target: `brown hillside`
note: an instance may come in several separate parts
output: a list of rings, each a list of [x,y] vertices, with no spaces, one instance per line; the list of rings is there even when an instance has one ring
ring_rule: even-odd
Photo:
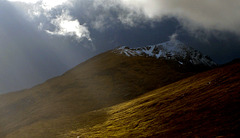
[[[240,62],[237,63],[196,75],[153,91],[133,100],[109,108],[93,112],[96,114],[99,112],[105,112],[106,116],[105,121],[91,127],[84,127],[61,136],[68,137],[78,137],[76,136],[85,137],[220,137],[240,137]]]
[[[57,133],[67,132],[86,125],[92,125],[104,121],[106,113],[104,112],[89,115],[88,112],[117,104],[134,98],[144,93],[149,91],[171,83],[191,75],[195,73],[190,71],[185,72],[174,61],[157,59],[149,57],[129,57],[115,54],[110,51],[93,58],[83,63],[59,77],[54,78],[42,84],[27,90],[6,94],[0,96],[0,137],[15,137],[19,138],[30,137],[57,137]],[[91,119],[96,118],[95,121]]]

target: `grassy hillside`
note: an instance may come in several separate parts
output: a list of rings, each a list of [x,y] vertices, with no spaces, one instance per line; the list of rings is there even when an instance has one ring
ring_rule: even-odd
[[[142,94],[155,89],[189,76],[195,73],[190,70],[186,71],[184,68],[174,61],[168,61],[161,59],[157,59],[150,57],[129,57],[115,54],[110,51],[95,57],[83,63],[62,75],[30,89],[11,93],[0,96],[0,137],[18,138],[31,137],[56,137],[60,133],[64,133],[88,125],[93,126],[96,124],[104,122],[108,119],[108,115],[105,111],[94,113],[90,112],[92,111],[107,107],[130,100]]]
[[[60,136],[65,137],[78,137],[76,136],[85,137],[239,137],[240,135],[240,63],[238,63],[209,71],[191,77],[163,87],[143,95],[135,99],[115,106],[92,112],[90,113],[98,114],[105,112],[104,117],[105,115],[104,121],[93,126],[83,127]]]

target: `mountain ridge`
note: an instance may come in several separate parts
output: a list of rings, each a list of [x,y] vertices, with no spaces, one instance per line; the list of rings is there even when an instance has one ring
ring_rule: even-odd
[[[96,116],[92,114],[88,117],[84,115],[92,111],[118,104],[130,100],[150,91],[193,75],[200,71],[196,70],[186,70],[180,67],[179,66],[176,61],[139,56],[132,57],[128,57],[124,55],[120,55],[115,53],[111,50],[94,57],[82,63],[60,76],[51,79],[42,84],[36,86],[30,89],[7,94],[0,95],[0,137],[54,137],[61,131],[65,131],[72,130],[74,125],[76,128],[84,124],[88,124],[88,122],[80,123],[77,121],[82,118],[87,120],[94,119],[90,116]]]
[[[123,54],[129,57],[132,56],[148,56],[158,58],[156,59],[163,58],[167,60],[176,60],[181,65],[186,64],[201,65],[211,67],[215,67],[218,65],[214,62],[213,62],[211,58],[207,56],[202,54],[201,52],[196,50],[191,47],[186,45],[180,41],[178,40],[172,40],[165,42],[154,45],[149,45],[144,47],[134,48],[130,48],[126,46],[122,46],[117,48],[113,50],[113,52],[119,54]]]
[[[109,115],[104,109],[123,103],[134,101],[136,98],[141,97],[147,93],[174,83],[192,76],[200,72],[210,69],[216,66],[208,66],[195,64],[191,63],[189,59],[183,64],[179,63],[179,56],[172,51],[174,58],[169,59],[162,57],[156,58],[155,55],[150,56],[145,54],[138,56],[129,56],[124,53],[119,53],[119,50],[126,50],[117,48],[98,55],[78,65],[60,76],[51,79],[41,84],[29,89],[2,95],[0,95],[0,137],[12,138],[17,137],[57,137],[77,129],[92,126],[103,123],[108,119]],[[151,51],[152,46],[147,49]],[[182,54],[181,50],[176,51]],[[185,49],[185,44],[181,46]],[[187,59],[188,55],[184,52]],[[161,52],[158,48],[158,54]],[[193,56],[196,51],[193,50]],[[178,46],[177,44],[172,47]],[[167,54],[169,51],[165,51]]]

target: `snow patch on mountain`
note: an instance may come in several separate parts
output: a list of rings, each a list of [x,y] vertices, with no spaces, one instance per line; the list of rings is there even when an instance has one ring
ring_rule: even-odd
[[[130,48],[126,46],[124,46],[117,48],[114,50],[113,51],[114,53],[123,54],[129,57],[134,56],[145,56],[154,57],[158,59],[161,58],[163,58],[167,60],[176,60],[180,65],[189,64],[199,65],[203,65],[211,67],[217,66],[217,64],[211,60],[208,56],[201,54],[202,53],[192,48],[177,40],[172,40],[166,42],[154,45],[150,45],[145,47],[135,48]]]

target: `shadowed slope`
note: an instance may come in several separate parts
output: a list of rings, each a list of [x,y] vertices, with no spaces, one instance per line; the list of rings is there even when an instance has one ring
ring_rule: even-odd
[[[185,71],[183,67],[179,65],[176,61],[162,59],[158,59],[151,57],[128,57],[123,55],[119,55],[109,51],[93,58],[83,63],[59,77],[54,78],[42,84],[27,90],[6,94],[0,96],[0,137],[57,137],[56,135],[61,132],[73,130],[82,126],[91,124],[92,120],[92,125],[105,121],[106,112],[102,112],[98,114],[94,114],[88,115],[88,112],[117,104],[134,98],[144,93],[149,91],[171,83],[191,75],[194,74],[194,70],[190,71]]]
[[[191,77],[163,87],[153,91],[133,100],[108,108],[104,109],[108,116],[106,121],[92,127],[87,127],[70,132],[62,136],[67,137],[74,137],[78,136],[83,137],[160,137],[215,137],[219,136],[234,137],[240,137],[240,65],[239,61],[238,63],[209,71]]]

